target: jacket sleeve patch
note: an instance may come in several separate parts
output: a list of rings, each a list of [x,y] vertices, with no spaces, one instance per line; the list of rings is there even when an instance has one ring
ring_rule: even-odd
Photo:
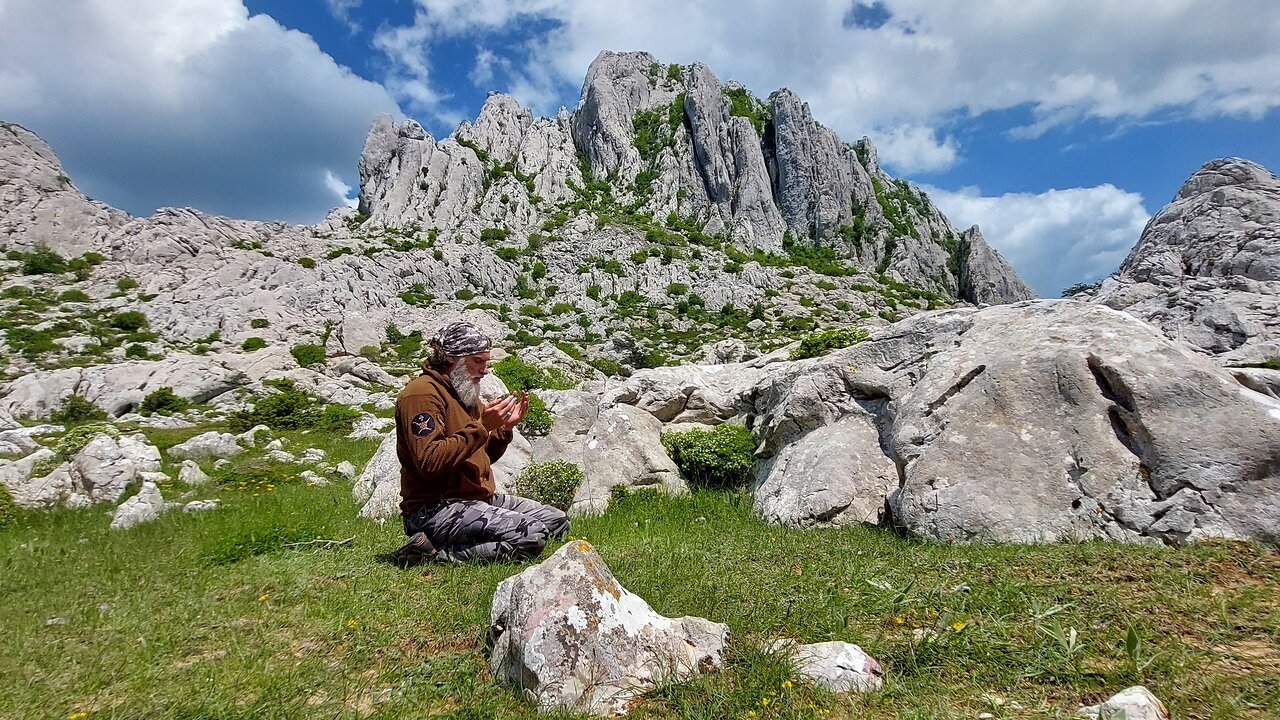
[[[436,423],[435,419],[427,413],[419,413],[412,418],[411,425],[411,431],[416,436],[427,436],[435,429]]]

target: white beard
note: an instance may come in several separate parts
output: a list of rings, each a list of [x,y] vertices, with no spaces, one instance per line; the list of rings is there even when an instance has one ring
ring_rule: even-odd
[[[459,362],[448,374],[449,380],[463,405],[469,409],[475,408],[480,396],[480,383],[473,378],[463,363]]]

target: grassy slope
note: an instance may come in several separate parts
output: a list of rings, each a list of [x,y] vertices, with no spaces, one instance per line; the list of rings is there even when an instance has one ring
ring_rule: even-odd
[[[637,718],[778,718],[859,717],[879,718],[1070,717],[1080,702],[1095,702],[1137,681],[1149,685],[1179,718],[1264,718],[1280,705],[1280,553],[1248,544],[1215,543],[1180,549],[1126,547],[1095,543],[1042,546],[951,546],[910,541],[872,528],[801,531],[768,526],[751,517],[748,496],[709,492],[679,499],[629,497],[606,516],[577,521],[572,534],[592,540],[621,582],[666,615],[698,615],[730,624],[734,643],[727,672],[657,691],[632,713]],[[377,525],[356,519],[347,484],[307,488],[282,473],[272,489],[202,491],[222,497],[225,507],[205,514],[169,513],[156,522],[125,531],[109,531],[105,508],[27,516],[0,532],[0,717],[218,717],[530,717],[535,713],[517,694],[490,681],[481,640],[493,587],[521,566],[393,568],[387,556],[402,540],[398,521]],[[847,699],[799,684],[783,689],[787,668],[752,648],[774,636],[857,642],[886,666],[889,680],[884,691]],[[319,444],[336,459],[367,460],[376,445],[294,435],[290,450]],[[1139,660],[1160,653],[1140,671],[1124,652],[1124,633],[1132,625],[1147,644]],[[283,548],[285,541],[356,538],[337,549]],[[1078,630],[1074,649],[1053,638],[1057,628]],[[937,629],[938,640],[913,642],[915,628]]]

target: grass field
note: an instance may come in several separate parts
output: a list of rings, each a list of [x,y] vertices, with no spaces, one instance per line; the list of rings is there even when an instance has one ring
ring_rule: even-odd
[[[1280,707],[1280,551],[1244,543],[1215,542],[1185,548],[1139,547],[1094,543],[1035,546],[965,546],[924,543],[868,527],[802,531],[771,527],[752,517],[748,495],[711,491],[681,498],[629,496],[601,517],[577,520],[571,533],[592,541],[621,583],[667,615],[695,615],[730,624],[733,645],[726,671],[655,691],[632,714],[638,718],[976,718],[981,712],[1009,718],[1065,718],[1131,684],[1144,683],[1180,718],[1276,718]],[[431,566],[402,572],[388,561],[403,538],[398,519],[379,526],[356,518],[348,483],[310,488],[291,473],[250,456],[199,497],[217,496],[224,506],[203,514],[168,513],[154,523],[112,532],[107,508],[22,515],[0,533],[0,718],[515,718],[537,714],[518,694],[491,681],[482,642],[493,588],[523,566]],[[849,698],[788,681],[787,667],[756,649],[767,639],[854,641],[883,663],[888,678],[882,691]],[[317,445],[360,466],[377,444],[292,434],[290,450]],[[354,540],[336,548],[286,545],[317,538]],[[193,430],[153,438],[169,446]]]

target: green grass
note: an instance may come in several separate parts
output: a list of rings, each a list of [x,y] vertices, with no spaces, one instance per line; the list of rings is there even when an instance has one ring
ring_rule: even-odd
[[[697,615],[730,624],[733,640],[726,671],[655,691],[631,715],[641,718],[813,718],[818,707],[834,718],[878,718],[1071,717],[1080,702],[1095,702],[1133,683],[1144,682],[1181,718],[1262,718],[1280,703],[1280,552],[1248,544],[1220,542],[1175,549],[1088,543],[1041,546],[935,545],[864,527],[802,531],[772,527],[750,517],[750,497],[734,492],[707,492],[675,499],[632,493],[605,516],[575,521],[571,534],[591,540],[622,584],[668,616]],[[533,717],[533,710],[518,694],[491,681],[482,641],[493,588],[523,565],[394,568],[388,555],[404,540],[397,519],[380,525],[358,519],[346,482],[320,488],[284,481],[257,495],[204,488],[199,497],[218,496],[224,507],[195,516],[174,512],[128,531],[110,531],[103,509],[21,514],[0,536],[0,717],[186,718]],[[763,641],[780,636],[856,642],[884,664],[889,679],[881,692],[842,698],[799,683],[786,689],[787,667],[757,649]],[[378,443],[293,431],[288,450],[322,446],[334,461],[366,461]],[[1134,627],[1156,660],[1139,670],[1123,651],[1127,628]],[[1078,649],[1070,653],[1049,635],[1055,626],[1078,629]],[[333,550],[284,545],[315,538],[355,540]],[[912,642],[915,627],[938,631],[936,642]],[[1004,708],[991,704],[988,693],[1007,700]]]

